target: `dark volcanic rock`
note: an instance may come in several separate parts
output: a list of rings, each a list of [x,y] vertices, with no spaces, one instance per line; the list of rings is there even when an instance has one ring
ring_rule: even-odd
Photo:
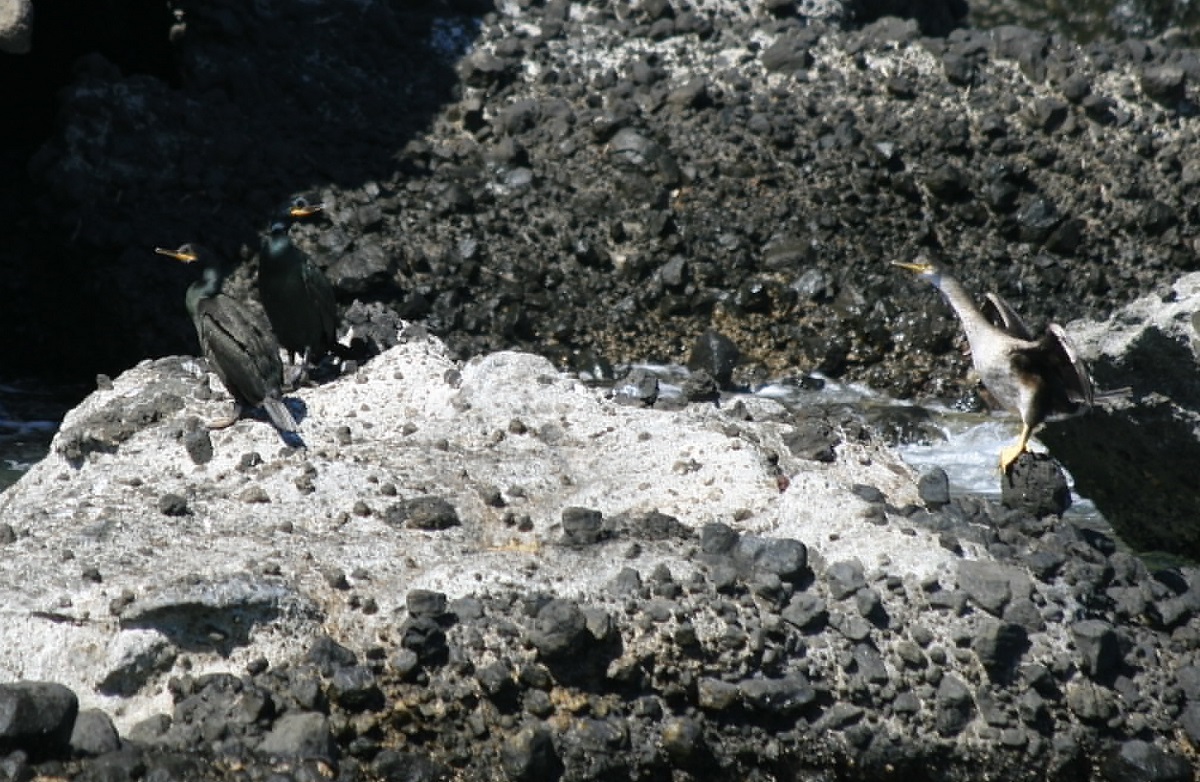
[[[971,601],[995,616],[1001,616],[1005,606],[1015,597],[1028,597],[1031,590],[1031,584],[1027,574],[1023,570],[986,561],[966,560],[959,564],[959,585],[967,594]]]
[[[530,640],[543,658],[552,659],[564,659],[581,650],[589,636],[585,616],[576,603],[566,600],[556,599],[550,601],[538,611],[529,633]]]
[[[0,747],[7,751],[19,749],[34,755],[56,752],[68,745],[78,710],[78,700],[74,692],[62,685],[50,682],[22,681],[0,685]]]
[[[75,755],[98,756],[118,750],[122,744],[117,730],[108,714],[98,709],[86,709],[79,712],[74,723],[70,739],[70,748]]]
[[[1071,625],[1071,634],[1078,651],[1080,668],[1089,676],[1099,681],[1109,681],[1114,677],[1121,659],[1118,638],[1112,626],[1105,622],[1097,620],[1086,620]]]
[[[1071,472],[1078,492],[1093,501],[1123,540],[1139,550],[1169,550],[1194,559],[1200,556],[1200,529],[1190,522],[1200,510],[1200,496],[1188,465],[1200,457],[1200,444],[1191,436],[1194,415],[1161,396],[1093,409],[1088,415],[1059,422],[1045,429],[1039,436]],[[1111,382],[1144,382],[1151,366],[1191,368],[1194,361],[1189,348],[1151,329],[1133,344]],[[1167,390],[1190,406],[1200,397],[1190,373],[1173,373]],[[1153,491],[1147,488],[1152,479]]]
[[[295,192],[317,187],[329,221],[295,226],[294,238],[335,280],[357,362],[428,327],[461,359],[509,347],[537,350],[594,378],[612,380],[611,366],[688,359],[697,379],[686,400],[713,400],[715,388],[788,376],[867,384],[907,397],[976,400],[957,323],[936,294],[892,274],[885,261],[937,248],[973,295],[998,290],[1034,324],[1103,315],[1196,265],[1196,115],[1187,100],[1198,58],[1171,38],[1087,44],[1021,27],[952,30],[966,11],[962,2],[844,4],[823,24],[811,6],[770,0],[754,15],[717,3],[475,3],[250,4],[218,0],[131,27],[111,4],[105,26],[71,20],[73,30],[130,29],[134,40],[62,55],[56,124],[7,154],[9,238],[0,248],[0,338],[6,363],[92,374],[154,355],[196,352],[179,270],[153,263],[149,247],[203,236],[240,265],[228,288],[240,297],[252,289],[259,235],[270,208]],[[441,593],[408,593],[406,617],[362,650],[322,641],[307,659],[171,683],[176,709],[131,729],[145,755],[107,751],[108,766],[69,759],[112,746],[102,717],[81,715],[43,769],[17,751],[2,760],[9,777],[197,779],[224,771],[245,778],[571,779],[921,777],[923,773],[1077,779],[1179,779],[1178,731],[1197,739],[1195,574],[1156,580],[1121,559],[1110,540],[1053,518],[1066,507],[1060,473],[1043,458],[1023,456],[1006,481],[1007,505],[953,498],[939,476],[919,487],[927,508],[893,508],[868,485],[856,488],[890,534],[935,529],[962,566],[917,582],[880,564],[823,560],[824,539],[780,540],[713,523],[695,539],[683,521],[653,513],[563,516],[563,536],[579,558],[623,538],[631,562],[600,604],[536,594],[536,560],[512,592],[497,588],[450,607]],[[1039,435],[1132,543],[1197,553],[1194,421],[1154,395],[1195,402],[1195,387],[1165,380],[1161,366],[1195,367],[1191,346],[1151,335],[1131,348],[1124,366],[1095,366],[1114,385],[1136,385],[1137,409],[1058,422]],[[280,615],[279,598],[196,596],[115,605],[122,629],[155,630],[170,641],[100,685],[103,692],[132,692],[155,682],[162,659],[214,644],[225,654]],[[172,415],[184,398],[211,393],[188,359],[161,359],[165,384],[101,406],[63,430],[61,452],[80,467]],[[793,458],[829,462],[856,430],[823,409],[784,423],[779,471]],[[460,524],[458,511],[437,495],[406,500],[392,485],[390,507],[349,520],[438,530]],[[637,406],[671,403],[652,374],[636,369],[616,391]],[[359,609],[358,576],[337,571],[324,612]],[[213,438],[194,424],[177,434],[192,466],[213,464]],[[209,498],[158,485],[145,495],[171,515]],[[521,499],[495,487],[479,494],[488,513]],[[660,550],[683,551],[693,568],[656,566]],[[35,528],[12,536],[5,553],[38,544]],[[37,621],[103,621],[56,608]],[[399,335],[397,315],[423,322]],[[250,481],[263,456],[240,467]],[[529,434],[516,419],[504,436]]]
[[[1182,755],[1166,751],[1150,743],[1137,739],[1126,742],[1103,761],[1102,772],[1106,780],[1113,782],[1185,782],[1193,778],[1194,769],[1191,763]]]
[[[952,676],[945,676],[937,687],[935,705],[935,718],[937,731],[945,736],[955,734],[963,730],[973,718],[975,707],[971,692],[961,680]]]
[[[257,748],[260,753],[271,757],[312,758],[333,759],[337,754],[331,735],[328,717],[322,714],[309,712],[299,712],[284,715],[276,721],[272,729],[263,739]]]
[[[725,388],[729,386],[732,374],[740,359],[740,352],[732,340],[717,332],[709,330],[704,332],[693,344],[688,357],[687,364],[688,368],[694,371],[704,371],[710,374],[720,387]]]
[[[541,782],[541,780],[557,780],[562,776],[563,765],[555,749],[550,731],[541,726],[528,726],[516,732],[506,740],[501,751],[500,763],[507,777],[514,782]]]
[[[1023,453],[1001,479],[1001,494],[1004,504],[1037,517],[1049,514],[1061,515],[1071,506],[1070,488],[1061,467],[1051,458],[1043,454]]]
[[[390,524],[407,526],[427,530],[443,530],[461,523],[455,508],[444,497],[426,496],[406,500],[392,505],[384,512],[384,520]]]
[[[1004,683],[1010,681],[1020,662],[1021,656],[1029,645],[1028,633],[1021,626],[1005,622],[986,622],[972,641],[972,647],[992,681]]]

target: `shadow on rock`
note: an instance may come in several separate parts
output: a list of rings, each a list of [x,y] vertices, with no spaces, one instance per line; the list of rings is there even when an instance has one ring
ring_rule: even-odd
[[[139,250],[178,236],[195,236],[233,257],[248,257],[240,248],[254,249],[272,209],[284,198],[323,184],[348,190],[364,187],[384,198],[405,173],[400,154],[452,97],[460,78],[454,69],[477,29],[477,15],[491,8],[468,1],[437,5],[376,3],[359,6],[219,3],[185,4],[176,17],[159,14],[160,29],[139,28],[146,40],[172,42],[152,68],[130,69],[98,52],[80,57],[66,83],[44,86],[60,93],[59,124],[28,161],[37,214],[28,219],[47,236],[36,258],[46,293],[82,327],[69,330],[75,341],[45,355],[69,356],[84,371],[131,364],[141,356],[177,353],[191,345],[177,298],[160,292],[175,289],[178,271],[155,264]],[[338,246],[352,243],[360,231],[377,229],[378,206],[342,204],[350,220]],[[107,26],[122,27],[122,9],[118,3]]]
[[[1200,490],[1195,479],[1195,465],[1200,463],[1200,439],[1196,436],[1200,420],[1200,377],[1190,348],[1155,329],[1148,329],[1129,349],[1119,363],[1101,362],[1094,367],[1103,387],[1131,387],[1131,396],[1094,408],[1089,414],[1050,425],[1038,436],[1073,475],[1077,492],[1091,499],[1116,532],[1129,545],[1141,551],[1162,550],[1194,560],[1200,559],[1200,530],[1194,522],[1200,515]],[[1148,387],[1146,379],[1153,377],[1155,387]]]
[[[604,678],[609,663],[621,654],[620,634],[616,631],[612,617],[603,610],[583,607],[571,600],[554,598],[536,607],[530,606],[534,617],[528,631],[528,638],[538,653],[539,658],[560,683],[588,689],[601,689],[604,685]]]

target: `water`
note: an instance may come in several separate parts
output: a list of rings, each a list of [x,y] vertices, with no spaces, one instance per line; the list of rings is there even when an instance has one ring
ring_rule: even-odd
[[[1100,39],[1121,40],[1128,38],[1153,38],[1171,30],[1181,43],[1194,46],[1200,39],[1200,4],[1181,0],[1086,0],[1073,2],[1037,0],[971,0],[968,21],[974,27],[985,28],[1005,24],[1018,24],[1026,27],[1060,34],[1081,44]]]
[[[952,496],[976,495],[999,501],[1001,494],[998,473],[998,457],[1001,449],[1014,443],[1020,430],[1019,420],[1015,416],[962,413],[943,409],[931,409],[945,437],[943,441],[903,444],[898,449],[902,459],[917,469],[939,465],[948,475]],[[1072,505],[1063,517],[1085,526],[1103,529],[1108,527],[1102,515],[1092,502],[1075,491],[1073,478],[1065,470],[1071,490]],[[1045,453],[1045,448],[1035,439],[1030,442],[1031,449]]]
[[[1020,431],[1020,422],[1014,415],[961,412],[941,406],[922,408],[909,402],[894,399],[859,384],[843,384],[815,373],[804,377],[777,381],[755,389],[753,395],[773,399],[791,410],[848,406],[863,412],[881,428],[891,421],[905,418],[885,413],[899,411],[928,413],[932,419],[909,431],[896,448],[903,461],[918,470],[934,466],[941,467],[948,476],[952,496],[980,496],[1000,502],[1001,490],[997,466],[1001,449],[1012,444]],[[1108,523],[1092,502],[1075,491],[1073,478],[1066,472],[1072,491],[1072,505],[1063,518],[1079,525],[1111,533]],[[664,398],[681,397],[688,370],[678,365],[634,365],[659,377],[659,395]],[[1035,452],[1047,450],[1034,438],[1029,445]]]
[[[51,440],[67,410],[83,396],[81,387],[49,384],[27,379],[0,383],[0,492],[11,485],[47,453]]]

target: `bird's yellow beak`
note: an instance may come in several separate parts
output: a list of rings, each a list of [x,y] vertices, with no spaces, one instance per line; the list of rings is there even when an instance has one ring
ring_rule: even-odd
[[[185,263],[190,263],[198,260],[195,253],[177,251],[164,248],[156,247],[155,250],[156,254],[164,255]]]
[[[891,265],[905,269],[918,274],[923,274],[932,270],[932,265],[928,263],[921,263],[923,262],[914,263],[897,261],[893,261]]]
[[[294,204],[289,207],[289,215],[294,218],[301,218],[310,216],[324,209],[324,203],[311,204]]]

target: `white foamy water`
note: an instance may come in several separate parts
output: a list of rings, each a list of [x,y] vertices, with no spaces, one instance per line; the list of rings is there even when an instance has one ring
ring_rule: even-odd
[[[902,445],[898,449],[904,461],[917,468],[940,466],[948,475],[952,496],[971,494],[998,499],[1001,493],[997,469],[1000,450],[1014,443],[1020,431],[1019,419],[1009,416],[991,416],[931,409],[947,439],[935,443]],[[1102,516],[1091,501],[1074,491],[1074,479],[1066,472],[1068,482],[1072,489],[1072,506],[1065,515],[1079,521],[1102,521]],[[1034,451],[1047,452],[1035,438],[1030,445]]]

